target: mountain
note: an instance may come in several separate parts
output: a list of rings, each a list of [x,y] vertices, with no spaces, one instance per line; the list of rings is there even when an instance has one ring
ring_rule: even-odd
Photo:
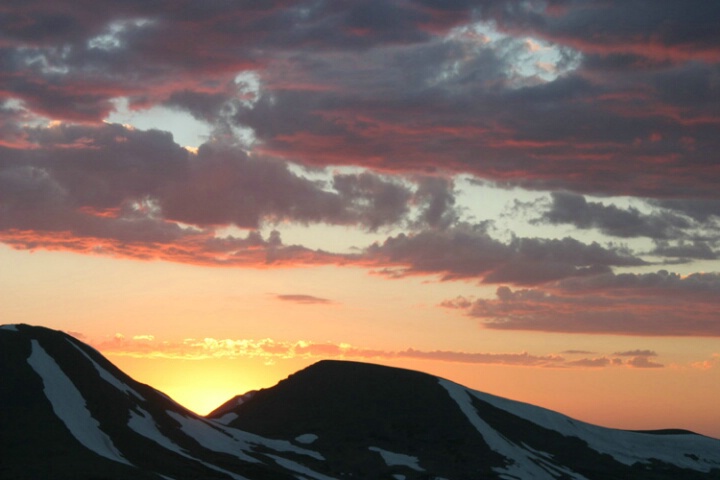
[[[222,425],[194,414],[155,389],[132,380],[91,347],[64,333],[43,328],[20,325],[0,326],[0,479],[177,479],[274,479],[323,478],[302,465],[304,459],[321,460],[320,454],[290,441],[269,439]]]
[[[683,431],[631,432],[593,426],[541,408],[492,396],[419,372],[355,362],[322,361],[296,373],[272,387],[233,398],[205,418],[188,411],[157,390],[132,380],[91,347],[62,332],[23,325],[0,326],[0,479],[346,479],[351,478],[370,479],[720,479],[720,441]]]

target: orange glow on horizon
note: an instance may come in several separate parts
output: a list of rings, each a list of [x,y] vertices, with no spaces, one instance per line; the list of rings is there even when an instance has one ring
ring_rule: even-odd
[[[720,415],[714,401],[720,393],[720,368],[696,369],[690,374],[679,369],[655,369],[651,371],[629,368],[549,368],[543,367],[469,364],[406,358],[402,359],[358,360],[419,371],[451,380],[472,389],[553,410],[581,421],[613,428],[646,430],[666,428],[681,428],[718,438],[720,432],[707,429],[720,421]],[[317,362],[320,358],[289,358],[273,361],[257,358],[187,360],[160,358],[142,358],[108,355],[109,359],[132,377],[161,391],[195,413],[206,415],[235,396],[254,390],[271,387],[292,374]],[[719,386],[715,392],[708,392],[704,399],[693,399],[699,408],[691,413],[683,408],[687,398],[680,393],[699,381],[705,384],[709,382]],[[663,391],[669,374],[678,391]]]

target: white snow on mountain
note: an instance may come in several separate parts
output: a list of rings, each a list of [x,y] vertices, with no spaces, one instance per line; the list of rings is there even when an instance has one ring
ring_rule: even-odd
[[[296,437],[295,441],[299,443],[308,445],[313,443],[319,438],[317,434],[306,433],[308,434],[303,434]]]
[[[518,479],[531,478],[537,480],[555,480],[560,474],[576,480],[588,480],[584,476],[565,468],[558,467],[548,462],[549,454],[530,450],[514,443],[495,430],[481,418],[472,403],[471,391],[460,385],[443,379],[439,379],[441,385],[447,390],[451,397],[458,405],[469,421],[480,433],[491,449],[500,454],[510,461],[506,467],[494,469],[502,478],[511,479]]]
[[[6,324],[4,325],[0,325],[0,329],[8,331],[13,331],[17,332],[18,330],[16,325],[14,324]]]
[[[192,456],[159,431],[155,422],[149,413],[138,407],[140,413],[138,414],[131,410],[128,426],[137,433],[153,441],[164,448],[187,458],[195,461],[211,469],[228,475],[238,480],[247,480],[245,478],[196,458]]]
[[[234,456],[241,460],[253,463],[260,463],[258,460],[244,453],[251,448],[241,439],[237,438],[204,420],[198,418],[186,417],[175,412],[167,411],[167,414],[179,423],[181,430],[187,435],[191,437],[207,449],[222,453],[226,453]]]
[[[237,413],[232,412],[230,412],[216,419],[213,420],[224,425],[227,425],[238,417]]]
[[[286,440],[272,439],[231,427],[224,427],[223,431],[232,436],[236,439],[247,444],[261,445],[266,448],[271,449],[277,452],[289,452],[310,457],[322,461],[326,459],[320,453],[297,446]]]
[[[717,449],[717,441],[703,436],[690,434],[658,435],[605,428],[575,420],[559,413],[536,406],[460,387],[471,395],[498,408],[543,427],[557,432],[565,436],[577,437],[583,440],[594,450],[611,455],[618,461],[627,465],[631,465],[637,462],[646,463],[653,459],[672,464],[682,468],[691,469],[707,472],[714,468],[720,468],[720,453]],[[451,382],[445,380],[440,383],[447,387]]]
[[[307,479],[307,478],[315,480],[337,480],[335,478],[316,472],[309,468],[291,460],[273,455],[267,455],[268,457],[273,459],[277,464],[287,469],[304,476],[297,478]]]
[[[132,410],[129,411],[130,417],[128,422],[128,426],[137,433],[151,440],[166,449],[188,458],[193,458],[167,437],[160,432],[151,415],[138,406],[139,414]]]
[[[137,392],[126,384],[119,380],[96,362],[85,352],[77,345],[68,339],[68,342],[89,360],[101,377],[104,380],[112,385],[117,389],[124,392],[129,395],[135,396],[139,400],[144,401],[144,398]]]
[[[116,448],[111,440],[99,427],[99,423],[91,414],[81,393],[65,373],[40,345],[38,341],[33,339],[31,345],[31,354],[27,361],[43,381],[45,395],[50,402],[55,413],[65,424],[70,432],[82,445],[101,456],[120,463],[131,465]]]
[[[376,447],[370,446],[369,450],[380,454],[387,466],[405,466],[416,471],[422,472],[426,471],[421,467],[420,467],[418,458],[408,455],[389,451]]]

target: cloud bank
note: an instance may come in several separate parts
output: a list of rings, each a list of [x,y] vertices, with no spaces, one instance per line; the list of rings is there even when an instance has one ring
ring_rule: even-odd
[[[708,1],[571,2],[559,1],[438,2],[433,0],[318,2],[132,2],[37,0],[0,6],[0,242],[18,249],[47,249],[218,266],[261,268],[301,265],[358,265],[396,279],[414,275],[499,286],[497,298],[446,301],[493,329],[649,335],[717,336],[717,262],[720,249],[720,172],[718,164],[720,113],[720,7]],[[154,107],[191,115],[211,132],[202,144],[183,148],[163,121],[148,131],[106,121],[122,105],[138,116]],[[383,237],[346,254],[282,242],[282,229],[289,224],[318,228],[341,226]],[[518,192],[513,213],[515,231],[502,231],[490,198],[466,198],[461,179],[472,185]],[[672,265],[683,269],[683,275],[659,271]]]
[[[289,342],[270,339],[220,339],[210,338],[198,339],[190,338],[176,343],[157,340],[151,335],[137,335],[130,338],[118,334],[111,339],[91,343],[106,355],[128,356],[140,358],[159,358],[193,360],[246,358],[259,358],[269,361],[298,358],[315,359],[331,358],[340,359],[384,360],[403,359],[435,360],[445,362],[491,365],[556,368],[575,368],[619,366],[630,368],[660,368],[664,365],[649,360],[647,355],[642,352],[627,359],[621,358],[629,356],[622,353],[614,355],[612,359],[606,357],[577,359],[573,360],[557,354],[534,355],[527,352],[515,353],[491,353],[448,351],[424,351],[411,348],[397,351],[390,351],[362,348],[346,343],[320,343],[304,341]]]

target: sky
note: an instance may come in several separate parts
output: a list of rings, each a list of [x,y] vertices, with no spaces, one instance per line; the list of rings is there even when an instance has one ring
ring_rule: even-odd
[[[707,1],[493,0],[194,1],[8,0],[0,6],[0,322],[40,325],[63,330],[94,346],[128,374],[163,391],[203,415],[238,393],[271,386],[299,369],[325,358],[365,361],[425,371],[489,393],[540,405],[595,424],[627,429],[683,428],[720,438],[720,159],[720,3]]]

